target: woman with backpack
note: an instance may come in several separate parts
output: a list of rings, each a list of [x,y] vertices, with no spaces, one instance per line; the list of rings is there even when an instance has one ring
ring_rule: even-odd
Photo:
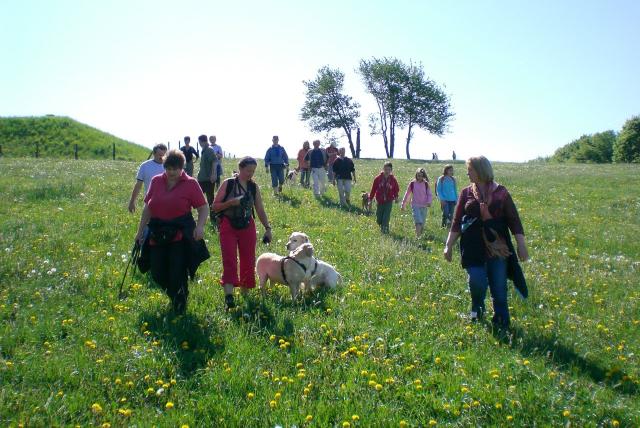
[[[427,173],[423,168],[418,168],[416,172],[415,177],[409,184],[402,201],[401,210],[404,210],[410,197],[415,228],[416,237],[420,237],[423,231],[427,216],[428,210],[432,202],[432,193],[429,184]]]
[[[238,173],[233,177],[225,180],[217,193],[212,206],[213,211],[219,214],[219,236],[223,266],[223,273],[221,281],[225,295],[225,305],[228,310],[236,307],[233,294],[235,287],[239,287],[244,295],[256,285],[255,276],[256,245],[257,241],[254,217],[254,210],[265,229],[263,240],[266,243],[271,241],[271,228],[264,207],[258,185],[252,179],[258,162],[252,157],[243,157],[238,164]]]

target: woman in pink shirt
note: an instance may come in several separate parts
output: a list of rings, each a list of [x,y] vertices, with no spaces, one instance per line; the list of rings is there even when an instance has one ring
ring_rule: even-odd
[[[418,237],[422,234],[426,221],[428,210],[432,202],[432,193],[429,185],[427,173],[422,167],[416,170],[415,179],[410,182],[403,198],[401,209],[404,210],[410,197],[411,199],[411,204],[415,226],[416,237]]]

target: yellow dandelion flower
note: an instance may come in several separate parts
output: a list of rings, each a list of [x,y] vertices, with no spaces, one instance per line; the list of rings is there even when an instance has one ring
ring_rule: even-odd
[[[399,425],[401,428],[405,428],[409,425],[408,424],[405,420],[401,420],[399,423]]]
[[[351,426],[350,422],[346,421],[345,421],[342,423],[342,427],[345,428],[349,428]]]
[[[169,402],[166,403],[165,407],[168,411],[169,410],[174,408],[174,403],[169,401]]]
[[[269,403],[269,404],[272,409],[276,407],[277,403],[275,400],[271,400]]]
[[[513,420],[513,416],[509,415],[506,417],[506,419],[508,422],[512,422]]]
[[[92,403],[91,409],[94,414],[98,414],[102,412],[103,409],[102,408],[100,404],[96,403],[94,403],[93,405]]]
[[[274,397],[276,401],[277,400],[280,400],[282,394],[279,392],[277,392]]]
[[[355,414],[351,416],[351,418],[354,422],[359,420],[360,419],[359,415]]]
[[[381,391],[383,388],[384,387],[380,384],[376,384],[375,387],[376,391]]]
[[[563,416],[565,417],[569,417],[571,414],[572,413],[568,410],[564,410],[563,412]]]
[[[619,421],[614,419],[612,422],[612,426],[615,427],[619,427],[620,424]]]
[[[111,428],[111,424],[108,422],[106,422],[102,424],[101,427],[102,428]]]
[[[252,400],[255,396],[256,395],[252,392],[249,392],[247,395],[247,399]]]
[[[429,422],[429,426],[435,426],[437,423],[437,421],[433,419],[430,419]]]
[[[309,414],[305,418],[305,422],[308,423],[312,421],[313,420],[313,416]]]
[[[441,359],[440,357],[436,357],[434,361],[436,365],[437,364],[440,364],[442,360]]]

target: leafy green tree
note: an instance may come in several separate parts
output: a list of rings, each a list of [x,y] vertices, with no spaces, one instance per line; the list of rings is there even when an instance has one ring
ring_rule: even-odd
[[[407,160],[411,158],[409,148],[413,133],[413,128],[416,126],[438,136],[442,136],[446,130],[448,123],[454,114],[450,111],[450,100],[443,90],[433,81],[425,77],[422,65],[415,65],[406,66],[407,80],[403,89],[402,104],[401,124],[407,128],[406,151]]]
[[[636,116],[626,121],[613,147],[613,161],[619,163],[640,163],[640,116]]]
[[[301,111],[301,119],[308,122],[311,130],[315,132],[328,132],[334,129],[342,129],[347,137],[353,158],[359,158],[360,154],[359,141],[355,149],[352,138],[352,130],[358,127],[359,110],[360,106],[357,102],[352,101],[352,97],[343,93],[344,85],[344,74],[338,69],[332,69],[328,66],[324,66],[319,70],[315,79],[310,81],[302,81],[306,87],[306,99]]]
[[[594,163],[610,163],[612,160],[613,146],[616,140],[616,133],[611,130],[600,133],[596,133],[592,135],[584,135],[570,143],[556,150],[552,158],[554,161],[563,162]]]
[[[387,158],[392,158],[394,154],[396,126],[400,125],[403,121],[403,108],[402,110],[404,91],[409,77],[406,68],[402,62],[394,58],[374,58],[370,60],[360,60],[359,70],[367,91],[375,98],[378,109],[378,115],[370,115],[369,124],[372,135],[378,134],[382,135]]]

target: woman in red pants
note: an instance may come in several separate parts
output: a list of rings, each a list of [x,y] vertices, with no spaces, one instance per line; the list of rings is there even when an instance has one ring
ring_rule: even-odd
[[[249,157],[243,157],[238,164],[238,174],[234,177],[225,180],[221,185],[212,204],[213,211],[222,214],[219,226],[219,235],[223,265],[223,273],[221,282],[224,288],[226,309],[231,309],[235,307],[233,293],[234,287],[240,287],[243,293],[256,286],[255,275],[256,245],[257,239],[254,218],[254,207],[260,221],[265,229],[264,242],[271,242],[271,228],[263,204],[258,185],[252,180],[257,164],[256,159]],[[238,274],[238,258],[240,267]]]

